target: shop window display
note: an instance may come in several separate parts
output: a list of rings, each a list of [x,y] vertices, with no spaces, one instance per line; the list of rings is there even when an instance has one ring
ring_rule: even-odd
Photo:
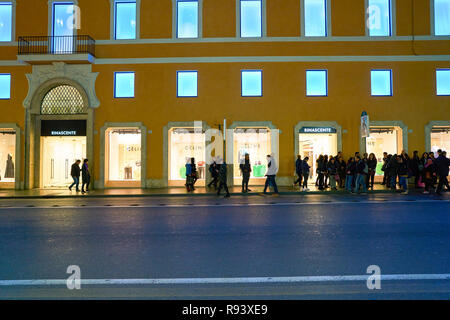
[[[380,176],[385,174],[381,169],[383,165],[383,153],[386,152],[389,154],[400,154],[402,150],[401,136],[401,129],[397,127],[387,128],[378,128],[370,127],[370,136],[366,138],[366,152],[369,154],[374,152],[377,162],[376,175]]]
[[[316,171],[317,169],[317,162],[316,162],[320,155],[334,156],[338,153],[337,146],[337,133],[326,134],[328,133],[299,133],[299,153],[302,158],[309,157],[309,164],[311,168],[310,173],[311,183],[313,183],[317,175]]]
[[[266,162],[267,164],[266,156],[271,154],[271,147],[270,130],[263,128],[238,128],[234,130],[233,144],[234,148],[233,152],[234,164],[234,178],[242,178],[240,173],[239,164],[244,162],[245,154],[249,154],[252,168],[251,178],[264,178],[266,170]]]
[[[11,183],[15,182],[15,152],[16,134],[14,130],[4,129],[0,129],[0,183]]]
[[[188,159],[194,158],[198,172],[199,180],[204,180],[206,172],[205,151],[205,135],[200,129],[188,128],[175,128],[169,131],[169,153],[170,157],[169,162],[169,180],[176,181],[184,181],[186,178],[186,168],[185,166]]]
[[[447,151],[448,154],[450,150],[450,127],[434,127],[431,133],[431,151],[435,153],[435,156],[437,156],[437,150],[441,149]]]
[[[109,159],[108,163],[109,167],[109,181],[141,181],[141,131],[138,129],[129,128],[131,129],[113,129],[106,133],[109,143],[109,149],[108,151]]]

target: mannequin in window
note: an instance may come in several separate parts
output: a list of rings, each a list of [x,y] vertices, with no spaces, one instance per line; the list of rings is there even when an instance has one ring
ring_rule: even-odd
[[[8,154],[6,165],[6,168],[4,177],[7,178],[14,178],[14,164],[12,159],[12,155],[10,154]]]

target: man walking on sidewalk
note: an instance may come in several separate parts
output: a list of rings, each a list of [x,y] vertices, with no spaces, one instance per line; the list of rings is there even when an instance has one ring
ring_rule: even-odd
[[[76,160],[76,162],[72,164],[71,169],[71,175],[73,179],[74,182],[69,186],[69,190],[72,191],[73,186],[76,186],[76,192],[79,192],[79,184],[80,174],[81,170],[79,166],[81,162],[80,160]]]
[[[268,167],[266,173],[266,180],[264,189],[263,194],[267,194],[267,189],[269,185],[273,186],[274,190],[274,195],[278,197],[279,194],[275,178],[278,171],[278,169],[275,158],[273,152],[271,155],[267,155],[267,160],[268,164],[267,165]]]
[[[441,195],[442,190],[444,185],[446,186],[447,190],[450,190],[449,184],[447,178],[449,174],[450,158],[449,160],[446,156],[446,152],[444,150],[438,157],[435,161],[435,164],[437,173],[439,180],[436,192],[437,195]]]
[[[227,165],[225,161],[226,160],[219,159],[218,163],[219,167],[219,185],[217,193],[218,197],[220,195],[222,188],[224,188],[226,193],[225,197],[227,198],[231,196],[230,195],[227,184]]]

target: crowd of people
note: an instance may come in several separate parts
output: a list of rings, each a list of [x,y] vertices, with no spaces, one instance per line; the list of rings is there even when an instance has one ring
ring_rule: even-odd
[[[420,157],[418,151],[414,151],[412,158],[404,151],[400,154],[391,155],[385,152],[382,159],[383,163],[380,169],[383,173],[382,185],[394,191],[399,190],[404,194],[408,194],[408,179],[413,179],[415,189],[423,189],[423,193],[435,192],[440,196],[444,186],[450,191],[448,180],[450,161],[447,157],[446,151],[437,150],[437,158],[433,152],[423,153]],[[334,190],[342,189],[352,193],[367,193],[368,189],[373,190],[378,161],[374,153],[360,155],[358,151],[346,161],[340,151],[336,156],[320,155],[316,161],[316,179],[315,183],[319,190],[329,189]],[[206,186],[210,188],[214,187],[219,196],[223,188],[227,197],[231,196],[227,185],[227,165],[223,158],[218,157],[213,160],[208,169],[211,175],[211,182]],[[309,156],[302,159],[299,154],[295,163],[296,177],[293,186],[298,185],[303,192],[310,191],[308,187],[308,181],[312,175]],[[272,154],[267,156],[266,182],[265,182],[263,194],[267,194],[267,189],[272,186],[275,196],[279,194],[276,179],[278,171],[275,156]],[[250,192],[249,183],[252,170],[249,153],[245,155],[239,166],[242,178],[242,193]],[[194,158],[188,158],[186,165],[186,187],[188,192],[194,191],[198,175]]]

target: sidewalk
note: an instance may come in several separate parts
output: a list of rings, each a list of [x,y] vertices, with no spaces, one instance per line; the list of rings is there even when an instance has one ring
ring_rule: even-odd
[[[96,198],[117,197],[134,197],[181,196],[216,196],[214,189],[207,189],[204,187],[198,187],[193,193],[187,193],[186,189],[181,187],[170,187],[172,188],[150,189],[115,189],[93,190],[83,195],[81,192],[70,191],[67,189],[48,189],[18,190],[0,190],[0,199],[59,198],[67,198],[90,197]],[[349,194],[343,189],[339,189],[331,192],[329,188],[325,191],[320,191],[314,186],[310,186],[310,191],[300,193],[298,187],[279,187],[279,191],[281,195],[310,194]],[[249,196],[258,196],[263,190],[263,186],[250,186],[251,192],[245,194],[241,193],[241,187],[236,186],[228,188],[232,195]],[[380,185],[375,185],[374,190],[367,193],[392,193],[392,191],[387,189]],[[221,195],[224,195],[223,190]]]

